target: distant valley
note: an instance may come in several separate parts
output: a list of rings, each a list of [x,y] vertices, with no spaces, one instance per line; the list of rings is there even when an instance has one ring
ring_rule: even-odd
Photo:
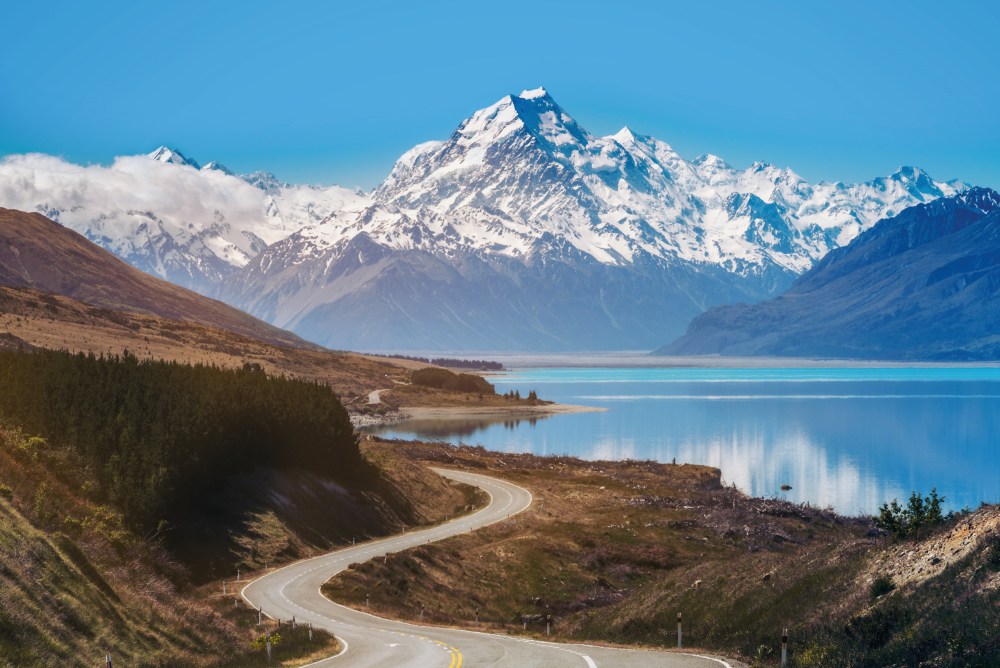
[[[936,181],[919,169],[909,167],[862,184],[810,184],[793,172],[762,163],[738,170],[714,155],[685,161],[667,143],[625,130],[597,138],[578,125],[542,88],[507,96],[467,118],[446,141],[421,144],[402,156],[384,182],[368,193],[337,187],[292,186],[263,171],[238,177],[216,161],[203,166],[173,149],[161,148],[147,156],[121,157],[108,167],[82,167],[43,155],[9,156],[0,163],[0,205],[42,213],[86,236],[136,267],[224,301],[312,341],[335,348],[419,350],[529,350],[544,351],[650,349],[682,334],[690,320],[713,306],[775,297],[831,250],[843,246],[876,223],[911,206],[962,192],[967,184]]]

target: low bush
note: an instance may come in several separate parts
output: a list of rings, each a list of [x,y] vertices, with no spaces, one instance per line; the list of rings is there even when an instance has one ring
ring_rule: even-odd
[[[883,575],[876,578],[871,585],[870,590],[871,598],[874,599],[889,593],[895,589],[895,584],[890,576]]]
[[[945,523],[948,518],[943,514],[942,509],[945,497],[937,495],[936,488],[931,490],[930,495],[923,497],[917,492],[912,493],[905,508],[901,506],[896,499],[889,503],[882,504],[878,515],[873,518],[876,526],[895,538],[917,537],[924,534],[927,530]]]

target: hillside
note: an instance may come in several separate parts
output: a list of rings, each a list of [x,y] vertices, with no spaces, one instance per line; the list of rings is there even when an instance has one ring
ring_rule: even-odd
[[[734,656],[755,667],[779,666],[781,630],[788,628],[792,668],[845,668],[863,666],[993,667],[1000,661],[1000,508],[986,504],[912,540],[895,540],[876,531],[869,518],[847,518],[829,511],[776,499],[752,498],[721,484],[717,468],[647,462],[583,461],[571,458],[490,452],[477,448],[387,441],[373,446],[404,451],[414,460],[476,471],[488,470],[533,492],[533,507],[509,521],[444,543],[428,545],[349,569],[329,582],[323,591],[336,601],[363,605],[367,595],[374,613],[414,622],[425,606],[425,622],[544,639],[546,615],[551,615],[553,636],[560,640],[667,648],[675,646],[676,613],[683,613],[685,647]]]
[[[260,653],[251,650],[256,615],[228,598],[222,606],[191,594],[183,568],[153,538],[128,531],[116,509],[93,498],[93,491],[71,485],[57,471],[59,454],[0,421],[0,656],[0,667],[101,666],[109,653],[115,664],[150,667],[166,665],[221,668],[265,665]],[[303,638],[289,638],[283,658],[308,657],[314,650],[336,651],[336,641],[322,633],[310,647]],[[77,482],[93,486],[96,481],[78,473]]]
[[[221,593],[221,583],[196,590],[193,585],[243,573],[244,578],[270,565],[324,551],[362,537],[392,533],[452,516],[480,502],[475,493],[388,453],[358,455],[353,434],[332,432],[350,428],[328,389],[313,384],[267,378],[252,370],[237,372],[52,353],[0,352],[0,371],[6,389],[0,407],[0,666],[95,665],[109,652],[123,665],[254,666],[267,663],[249,642],[259,634],[255,614]],[[314,643],[285,629],[281,659],[327,656],[336,649],[322,634]]]
[[[753,305],[739,304],[715,308],[692,321],[685,335],[655,352],[666,355],[748,355],[917,360],[994,360],[1000,356],[1000,194],[988,189],[975,188],[956,196],[913,207],[881,222],[845,247],[831,252],[778,298]]]
[[[14,348],[25,347],[89,353],[122,355],[126,350],[142,358],[215,365],[228,368],[239,368],[246,364],[257,364],[268,374],[285,375],[329,384],[339,396],[345,399],[361,396],[395,381],[404,382],[409,378],[409,367],[425,366],[372,356],[271,344],[252,337],[189,321],[179,321],[148,314],[97,307],[66,297],[30,289],[0,286],[0,347]]]
[[[207,298],[135,269],[77,233],[39,214],[0,208],[0,285],[39,290],[66,296],[85,303],[104,308],[158,316],[174,320],[191,322],[226,330],[274,344],[302,348],[316,348],[293,334],[281,330],[218,301]]]

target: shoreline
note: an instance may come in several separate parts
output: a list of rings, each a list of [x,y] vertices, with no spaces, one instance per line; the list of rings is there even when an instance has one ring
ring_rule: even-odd
[[[977,368],[1000,366],[1000,360],[971,361],[967,360],[946,361],[942,360],[877,360],[842,358],[810,358],[755,356],[730,356],[708,355],[664,356],[653,355],[646,351],[626,351],[612,351],[538,352],[508,352],[490,351],[437,353],[457,358],[481,358],[502,363],[505,369],[499,371],[477,372],[464,371],[486,376],[501,376],[508,372],[532,368],[722,368],[762,369],[773,368]]]
[[[567,404],[552,403],[529,406],[440,406],[400,407],[399,411],[409,416],[405,419],[457,419],[502,418],[523,419],[535,417],[544,417],[553,415],[596,412],[606,412],[607,408]]]
[[[384,414],[372,414],[350,413],[351,422],[355,428],[378,427],[397,424],[413,420],[511,420],[544,418],[556,415],[597,412],[606,412],[608,408],[567,404],[547,403],[548,404],[512,406],[422,406],[402,407]]]

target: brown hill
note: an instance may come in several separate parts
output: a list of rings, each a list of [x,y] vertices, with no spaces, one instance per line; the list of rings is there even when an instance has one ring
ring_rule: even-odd
[[[133,268],[79,234],[60,225],[40,214],[0,208],[0,285],[40,290],[70,297],[78,301],[106,308],[158,316],[174,320],[192,322],[229,331],[279,345],[315,349],[319,347],[223,303],[174,285]]]
[[[86,353],[120,355],[127,350],[143,359],[155,359],[238,368],[246,364],[256,364],[270,374],[280,374],[329,384],[345,403],[355,396],[365,403],[371,391],[409,381],[409,371],[394,360],[322,349],[305,349],[268,343],[252,337],[194,322],[182,322],[144,313],[121,311],[85,304],[72,298],[32,289],[0,286],[0,349],[23,349],[42,348]]]

